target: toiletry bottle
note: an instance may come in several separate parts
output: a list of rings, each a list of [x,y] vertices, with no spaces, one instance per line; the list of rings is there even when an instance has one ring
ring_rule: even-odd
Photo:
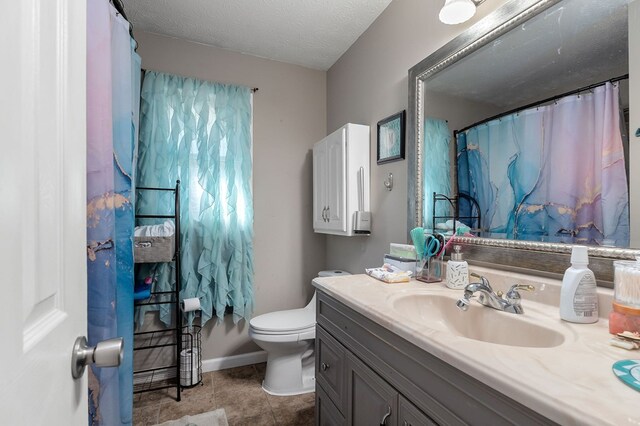
[[[446,285],[450,288],[455,289],[463,289],[469,284],[468,263],[463,259],[463,255],[460,251],[462,246],[457,245],[453,247],[455,252],[451,254],[451,258],[447,263]]]
[[[561,291],[560,304],[560,316],[563,320],[576,323],[594,323],[598,321],[598,301],[596,281],[593,273],[588,267],[588,254],[587,247],[583,246],[574,246],[572,250],[571,259],[571,267],[566,270],[563,278]]]

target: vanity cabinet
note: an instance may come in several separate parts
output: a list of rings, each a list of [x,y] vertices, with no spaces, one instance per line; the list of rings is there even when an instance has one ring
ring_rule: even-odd
[[[316,388],[316,413],[315,426],[346,426],[347,423],[341,413],[332,401],[324,391],[322,387],[318,386]]]
[[[379,376],[328,334],[324,329],[318,327],[316,345],[317,369],[316,376],[317,384],[317,425],[333,425],[337,424],[352,425],[400,425],[404,426],[435,425],[431,420]],[[341,414],[345,412],[346,418]]]
[[[316,363],[316,425],[379,425],[394,426],[471,425],[554,425],[555,423],[484,384],[402,338],[321,291],[317,292]]]
[[[397,391],[382,379],[350,352],[347,356],[347,388],[348,392],[347,399],[347,414],[348,424],[357,425],[397,425],[397,405],[398,395]]]
[[[352,219],[354,212],[358,210],[358,174],[361,166],[364,174],[364,186],[363,190],[364,210],[369,211],[369,127],[363,125],[347,124],[315,144],[313,148],[313,224],[315,232],[349,236],[355,235],[353,229]]]
[[[437,423],[433,422],[430,418],[423,413],[414,405],[401,395],[399,395],[398,402],[398,415],[400,420],[398,423],[399,426],[437,426]]]

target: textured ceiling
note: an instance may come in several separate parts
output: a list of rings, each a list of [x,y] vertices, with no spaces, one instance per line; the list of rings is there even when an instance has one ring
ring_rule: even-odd
[[[392,0],[325,0],[319,1],[281,0],[124,0],[126,12],[135,30],[142,30],[207,44],[234,51],[322,70],[330,68],[384,10]]]
[[[582,87],[628,73],[627,0],[565,0],[441,72],[428,81],[426,85],[427,90],[496,106],[505,110],[544,99],[553,95]]]

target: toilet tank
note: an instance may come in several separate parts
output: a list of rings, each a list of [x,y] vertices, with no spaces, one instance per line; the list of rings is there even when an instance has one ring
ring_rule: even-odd
[[[318,277],[332,277],[345,275],[351,275],[349,272],[341,270],[325,270],[318,272]],[[314,310],[312,311],[315,312],[315,307],[316,293],[314,290],[313,296],[311,300],[304,309]]]
[[[331,277],[345,275],[351,275],[349,272],[341,270],[323,270],[318,273],[318,277]]]

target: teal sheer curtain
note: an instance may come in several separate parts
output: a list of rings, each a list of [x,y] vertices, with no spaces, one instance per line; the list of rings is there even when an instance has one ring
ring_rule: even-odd
[[[203,323],[215,316],[220,320],[228,307],[232,308],[234,322],[250,318],[253,310],[253,215],[252,192],[252,97],[250,88],[216,83],[151,71],[145,74],[142,88],[138,169],[138,186],[173,187],[178,178],[181,182],[181,237],[182,285],[181,298],[199,297],[201,301]],[[173,199],[155,191],[139,191],[136,205],[137,213],[173,212]],[[156,264],[155,291],[170,290],[175,279],[174,263]],[[171,323],[171,308],[166,305],[157,305],[161,320],[167,324]],[[138,324],[144,311],[138,312]]]
[[[436,212],[433,211],[433,192],[451,197],[457,195],[452,191],[451,172],[451,144],[452,138],[450,129],[446,120],[428,117],[424,121],[424,139],[423,149],[424,167],[423,190],[424,196],[423,215],[425,227],[431,228],[434,214],[438,216],[446,216],[451,214],[451,210],[447,203],[440,202],[436,207]]]

